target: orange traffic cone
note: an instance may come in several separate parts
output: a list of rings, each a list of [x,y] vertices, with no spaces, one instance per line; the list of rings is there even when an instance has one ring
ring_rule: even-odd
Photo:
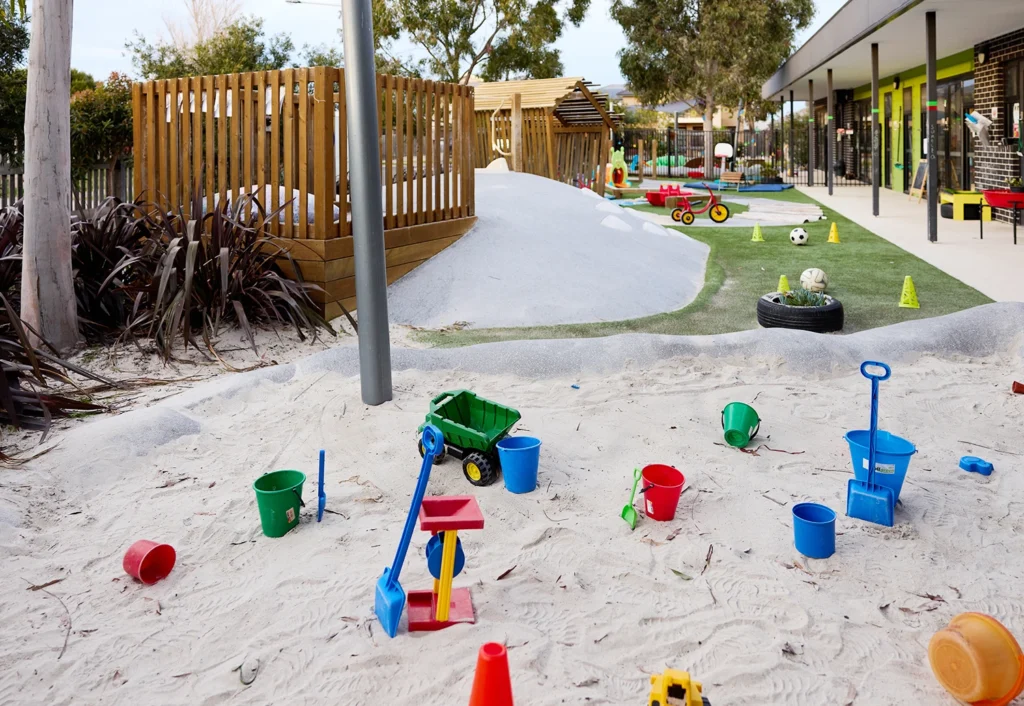
[[[479,651],[476,671],[469,706],[513,706],[512,692],[507,652],[504,645],[492,642],[484,644]]]

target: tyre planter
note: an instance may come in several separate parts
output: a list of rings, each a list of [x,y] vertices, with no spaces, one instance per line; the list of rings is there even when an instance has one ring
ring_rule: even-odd
[[[776,177],[768,177],[762,178],[761,183],[766,184],[779,185],[784,183],[783,179],[780,175]]]
[[[784,294],[776,292],[764,295],[757,301],[757,318],[760,325],[765,328],[787,328],[822,333],[828,333],[842,330],[844,322],[844,312],[842,303],[825,294],[827,302],[824,306],[798,307],[780,303],[785,301]]]

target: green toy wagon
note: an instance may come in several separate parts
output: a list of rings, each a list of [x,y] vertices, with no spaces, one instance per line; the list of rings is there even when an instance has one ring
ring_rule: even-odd
[[[517,410],[483,398],[468,390],[445,391],[432,399],[424,424],[419,427],[421,431],[426,424],[433,424],[441,430],[444,436],[446,449],[435,456],[435,464],[441,463],[448,453],[462,461],[464,474],[471,484],[478,486],[490,485],[499,477],[500,465],[496,445],[522,416]],[[421,443],[419,450],[422,458],[424,451]]]

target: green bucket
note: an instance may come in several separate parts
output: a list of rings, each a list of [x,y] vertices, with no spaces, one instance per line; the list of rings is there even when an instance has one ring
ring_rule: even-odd
[[[306,479],[305,473],[294,470],[280,470],[263,475],[253,483],[263,532],[268,537],[276,538],[283,536],[299,523],[300,506],[305,505],[302,501],[302,487]]]
[[[739,448],[747,446],[752,438],[756,436],[759,429],[760,421],[758,414],[751,406],[738,402],[732,402],[726,406],[722,413],[722,424],[726,442],[731,446]]]

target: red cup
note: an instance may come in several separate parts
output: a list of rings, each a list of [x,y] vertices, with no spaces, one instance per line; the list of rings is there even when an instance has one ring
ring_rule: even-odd
[[[1024,384],[1016,381],[1013,381],[1012,385],[1012,389],[1013,393],[1018,394],[1024,394]]]
[[[129,547],[123,559],[123,568],[126,573],[145,584],[153,584],[166,577],[174,567],[176,559],[176,553],[173,547],[167,544],[160,544],[147,540],[138,540]]]
[[[674,517],[685,480],[683,474],[671,466],[659,464],[645,466],[642,470],[643,489],[645,513],[649,518],[659,521],[671,521]]]

